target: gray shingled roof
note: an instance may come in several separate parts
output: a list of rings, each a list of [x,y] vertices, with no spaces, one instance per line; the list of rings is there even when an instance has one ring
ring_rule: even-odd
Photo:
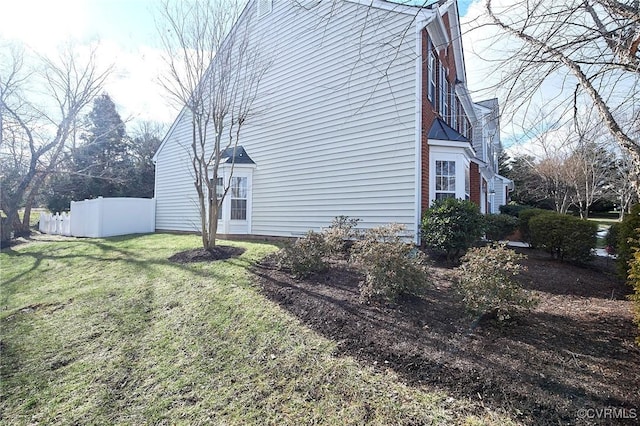
[[[242,146],[239,145],[235,147],[235,158],[234,155],[234,148],[232,147],[224,150],[221,155],[222,158],[221,163],[225,163],[229,164],[233,163],[238,164],[256,164],[248,155],[245,150]]]
[[[465,142],[469,142],[469,140],[452,128],[445,122],[441,118],[436,118],[428,134],[428,139],[444,140]]]

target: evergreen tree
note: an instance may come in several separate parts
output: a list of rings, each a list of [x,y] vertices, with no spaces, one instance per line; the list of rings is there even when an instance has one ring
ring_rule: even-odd
[[[73,151],[74,168],[73,172],[77,177],[76,181],[81,185],[76,186],[76,199],[95,198],[100,196],[107,197],[114,197],[126,195],[128,175],[132,166],[132,162],[129,153],[129,140],[126,134],[125,125],[117,111],[114,103],[107,93],[103,93],[94,102],[93,108],[87,118],[88,130],[81,137],[84,143]]]
[[[498,158],[498,172],[501,176],[508,177],[511,170],[511,163],[512,159],[507,152],[503,150],[500,154]]]
[[[107,93],[103,93],[95,99],[92,109],[86,117],[85,132],[80,136],[81,144],[71,150],[63,164],[56,172],[47,189],[47,206],[52,211],[69,210],[70,201],[96,198],[100,196],[107,197],[127,196],[127,191],[132,185],[129,181],[133,163],[129,150],[130,142],[126,132],[125,125],[117,111],[114,103]]]

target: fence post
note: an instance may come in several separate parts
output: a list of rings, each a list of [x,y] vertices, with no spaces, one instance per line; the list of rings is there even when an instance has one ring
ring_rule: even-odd
[[[53,216],[50,212],[47,217],[47,221],[46,232],[49,234],[53,233],[52,232],[52,222]]]
[[[70,213],[71,212],[67,213],[67,218],[65,231],[66,231],[65,235],[67,236],[71,236],[70,226],[71,224],[71,217]]]

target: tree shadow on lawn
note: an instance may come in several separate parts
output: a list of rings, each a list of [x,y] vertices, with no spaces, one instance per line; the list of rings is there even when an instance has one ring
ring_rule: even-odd
[[[489,321],[482,321],[474,328],[474,318],[469,318],[451,288],[451,270],[436,267],[437,285],[429,288],[422,297],[406,297],[397,304],[363,304],[359,302],[358,282],[363,278],[346,264],[335,265],[328,273],[303,280],[297,280],[271,267],[267,261],[253,268],[258,283],[264,294],[320,333],[336,341],[338,353],[351,355],[380,369],[391,368],[411,384],[433,386],[457,397],[468,398],[494,410],[504,410],[516,420],[529,424],[579,423],[578,409],[607,407],[640,408],[637,369],[640,364],[640,350],[633,342],[634,333],[628,301],[581,298],[582,310],[565,309],[577,296],[561,296],[539,292],[541,303],[533,312],[501,326]],[[599,303],[606,307],[601,314],[593,314],[599,309]],[[593,273],[592,279],[603,279],[602,275]],[[635,419],[620,420],[633,424]]]
[[[20,257],[29,257],[34,259],[33,265],[9,279],[2,281],[3,289],[2,301],[3,305],[7,305],[7,299],[11,296],[8,286],[18,281],[28,274],[39,269],[46,260],[63,262],[73,269],[73,261],[82,259],[94,261],[98,263],[122,262],[135,265],[136,268],[142,271],[149,271],[157,266],[168,266],[192,273],[198,276],[215,279],[220,278],[213,271],[200,268],[192,263],[180,263],[172,262],[168,259],[152,259],[141,257],[138,252],[117,247],[110,243],[123,241],[141,237],[140,233],[132,236],[117,237],[112,240],[72,239],[64,240],[65,243],[90,245],[98,248],[102,254],[85,253],[79,250],[69,253],[59,253],[69,251],[69,246],[59,246],[51,245],[38,252],[14,250],[10,247],[2,251],[11,258]]]

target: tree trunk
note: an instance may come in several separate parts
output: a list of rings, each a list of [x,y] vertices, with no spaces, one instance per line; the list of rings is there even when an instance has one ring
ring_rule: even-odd
[[[210,193],[208,213],[208,235],[209,233],[208,244],[204,247],[208,250],[211,250],[215,248],[216,244],[217,228],[218,222],[217,217],[218,207],[217,202],[214,191],[210,189]]]

